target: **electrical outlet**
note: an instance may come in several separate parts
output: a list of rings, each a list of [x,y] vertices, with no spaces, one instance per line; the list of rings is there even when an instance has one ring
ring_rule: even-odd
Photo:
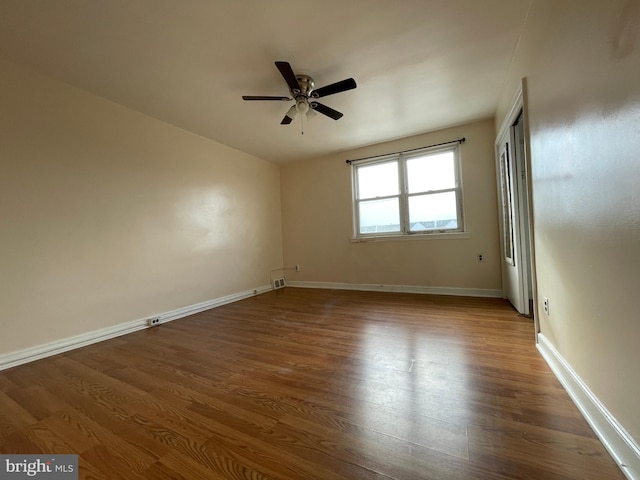
[[[161,319],[158,315],[158,317],[153,317],[148,319],[147,321],[147,325],[150,326],[156,326],[160,324],[161,323]]]
[[[549,299],[546,297],[544,297],[543,300],[544,311],[547,316],[549,316],[550,312],[549,303]]]
[[[295,271],[298,272],[300,271],[300,265],[295,265]]]
[[[481,262],[484,260],[484,255],[480,253],[478,254],[477,255],[477,259],[480,263]]]

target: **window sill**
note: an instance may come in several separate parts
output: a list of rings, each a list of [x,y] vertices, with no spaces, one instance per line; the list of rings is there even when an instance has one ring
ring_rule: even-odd
[[[384,242],[391,241],[403,241],[426,240],[461,239],[466,239],[471,238],[471,231],[463,231],[465,232],[435,233],[428,233],[418,234],[420,233],[405,235],[385,235],[350,237],[350,243]]]

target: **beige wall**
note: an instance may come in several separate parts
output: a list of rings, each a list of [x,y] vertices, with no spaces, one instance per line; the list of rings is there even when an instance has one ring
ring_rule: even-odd
[[[640,418],[638,407],[640,396],[640,240],[640,45],[640,3],[636,0],[588,1],[582,0],[535,0],[500,106],[496,122],[501,123],[521,76],[526,76],[528,81],[536,256],[539,302],[546,296],[550,301],[550,316],[545,316],[541,304],[541,331],[606,407],[636,440],[640,439]]]
[[[494,158],[493,148],[494,124],[492,119],[316,159],[288,164],[282,167],[283,235],[285,265],[301,264],[301,272],[288,274],[290,279],[301,281],[487,289],[501,289]],[[466,226],[470,232],[467,238],[429,238],[422,240],[401,240],[359,243],[350,243],[353,230],[351,168],[345,164],[345,160],[415,148],[460,138],[467,137],[461,151]],[[485,262],[478,262],[476,258],[477,253],[484,253]]]
[[[279,177],[280,167],[160,122],[77,89],[3,62],[0,67],[0,354],[30,347],[269,284],[269,271],[282,265]]]

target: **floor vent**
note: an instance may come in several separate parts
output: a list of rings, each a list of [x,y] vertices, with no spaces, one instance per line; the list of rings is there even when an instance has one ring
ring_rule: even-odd
[[[278,278],[273,280],[273,288],[276,289],[284,288],[286,286],[285,279],[283,276],[282,278]]]

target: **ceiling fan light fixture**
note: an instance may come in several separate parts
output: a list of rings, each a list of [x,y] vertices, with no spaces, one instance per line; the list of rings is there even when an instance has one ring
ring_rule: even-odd
[[[306,99],[298,99],[296,103],[296,109],[298,113],[303,114],[307,113],[309,110],[309,105]]]

